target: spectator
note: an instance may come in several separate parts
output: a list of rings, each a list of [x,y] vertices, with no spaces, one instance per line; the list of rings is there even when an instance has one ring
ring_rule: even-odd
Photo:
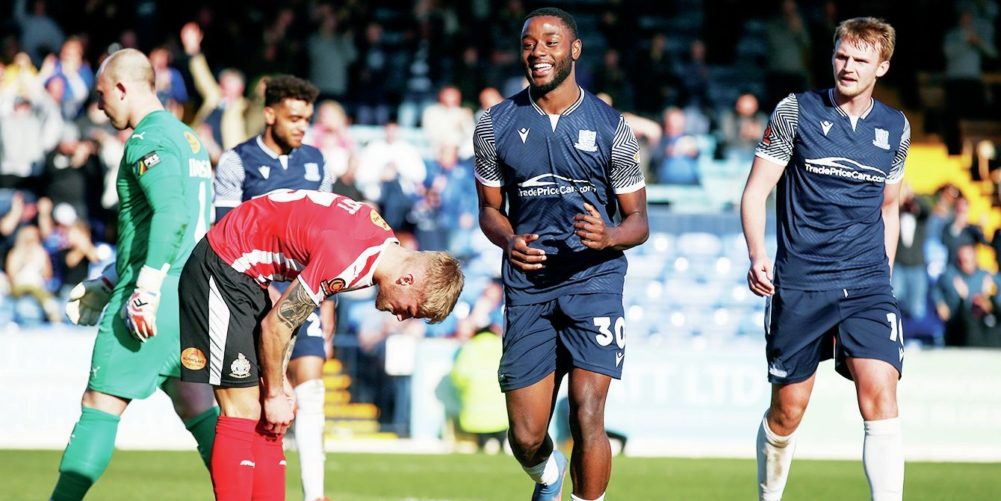
[[[317,147],[323,154],[326,161],[328,171],[335,177],[340,177],[346,172],[353,157],[357,152],[357,145],[350,133],[348,118],[342,106],[337,101],[327,100],[318,104],[315,123],[308,129],[305,143]]]
[[[460,431],[475,435],[479,448],[492,453],[499,451],[505,439],[508,426],[505,398],[497,382],[497,375],[502,349],[502,343],[499,333],[488,327],[483,327],[460,347],[450,374],[450,378],[458,394],[460,409],[458,420]]]
[[[999,56],[994,41],[994,28],[988,21],[975,18],[971,10],[965,8],[959,12],[957,24],[946,33],[943,43],[943,49],[946,59],[945,77],[946,107],[948,114],[946,128],[946,143],[951,154],[960,153],[959,120],[982,117],[987,110],[987,102],[983,80],[983,65],[984,59],[994,60]]]
[[[635,103],[632,79],[628,77],[626,72],[620,63],[620,52],[613,48],[609,48],[604,51],[602,68],[595,76],[593,87],[595,91],[609,94],[618,107],[630,111],[635,110]]]
[[[650,39],[650,48],[640,58],[632,74],[641,74],[645,76],[635,80],[637,98],[637,112],[654,115],[670,104],[679,103],[678,95],[681,84],[678,75],[675,71],[675,63],[667,49],[667,36],[661,32],[655,32]]]
[[[15,0],[13,8],[13,17],[20,29],[20,47],[30,56],[33,63],[40,64],[46,53],[54,52],[62,45],[65,38],[63,31],[55,21],[47,14],[47,3],[43,0],[35,0],[30,3],[30,12],[28,0]]]
[[[891,279],[894,292],[899,301],[902,314],[912,319],[919,320],[925,317],[928,298],[929,280],[924,250],[927,224],[930,208],[925,200],[917,197],[906,182],[901,188],[900,207],[900,222],[899,241]]]
[[[965,242],[957,248],[955,261],[939,278],[933,293],[933,297],[939,317],[946,323],[945,342],[946,346],[961,346],[992,347],[1001,346],[1001,336],[997,331],[996,313],[1001,307],[998,294],[998,282],[994,275],[978,266],[976,260],[976,245],[971,242]]]
[[[183,118],[184,106],[188,100],[188,92],[181,73],[172,64],[172,55],[168,47],[162,46],[153,49],[149,54],[149,59],[154,71],[155,77],[156,95],[165,108],[172,113],[179,119]]]
[[[71,207],[74,213],[85,219],[89,217],[87,196],[90,180],[99,176],[101,170],[98,157],[96,156],[97,148],[95,143],[81,139],[79,130],[76,124],[71,122],[64,125],[62,135],[54,151],[50,152],[46,157],[43,174],[44,194],[56,204],[64,203]]]
[[[361,151],[356,179],[358,188],[364,193],[367,200],[377,200],[381,199],[380,186],[385,179],[391,179],[399,175],[401,192],[413,195],[426,176],[426,168],[420,151],[411,143],[400,137],[400,128],[395,122],[385,124],[383,138],[370,141]],[[389,176],[386,168],[391,168],[395,173]]]
[[[215,150],[219,153],[233,147],[254,135],[255,131],[247,131],[247,114],[251,112],[247,100],[243,95],[245,88],[244,76],[239,70],[228,68],[221,71],[217,82],[213,76],[205,57],[200,50],[204,34],[196,23],[187,23],[182,28],[180,36],[186,54],[190,57],[189,66],[195,87],[202,96],[203,102],[196,114],[192,124],[194,129],[199,132],[208,149]],[[213,163],[218,160],[218,156],[214,156]],[[211,148],[209,142],[217,147]],[[208,126],[207,132],[202,126]]]
[[[23,66],[18,73],[19,83],[8,86],[0,96],[0,187],[11,188],[31,188],[41,173],[46,153],[54,148],[58,141],[63,122],[57,105],[45,92],[38,79],[32,75],[29,68]],[[27,63],[22,57],[21,64]]]
[[[80,38],[73,36],[67,39],[62,45],[58,58],[51,55],[46,58],[39,76],[46,81],[55,78],[62,80],[64,87],[59,103],[65,119],[74,120],[80,112],[88,98],[94,86],[94,74],[88,62],[83,59],[84,45]]]
[[[382,24],[375,22],[370,22],[365,29],[364,40],[360,53],[358,68],[356,72],[357,122],[366,125],[380,125],[389,122],[390,103],[387,96],[388,90],[387,80],[390,72],[389,64],[391,55],[385,42]]]
[[[695,39],[690,42],[688,58],[680,63],[677,72],[679,76],[681,85],[681,94],[676,102],[671,104],[678,106],[686,106],[691,105],[702,106],[707,104],[706,91],[710,85],[709,74],[709,67],[706,60],[706,45],[701,39]]]
[[[767,115],[761,112],[758,100],[755,95],[749,92],[743,92],[735,101],[733,109],[721,114],[721,124],[722,138],[727,160],[749,167],[753,160],[755,148],[762,136],[768,121]]]
[[[664,111],[663,118],[664,132],[657,147],[652,153],[652,162],[656,167],[657,179],[659,183],[680,185],[699,185],[698,161],[699,151],[696,138],[685,133],[685,115],[683,111],[675,107],[670,107]]]
[[[48,282],[53,276],[52,264],[48,254],[42,245],[42,240],[38,227],[31,225],[26,225],[17,230],[14,246],[10,250],[6,258],[6,272],[9,278],[11,288],[10,293],[13,298],[31,297],[44,312],[49,322],[54,323],[61,323],[61,313],[58,303],[53,295],[47,288]]]
[[[465,159],[472,157],[473,152],[472,137],[474,124],[472,111],[462,106],[462,95],[457,87],[449,85],[444,87],[439,91],[437,103],[430,105],[424,110],[421,121],[423,131],[433,152],[447,146],[454,146],[459,148],[459,157]]]
[[[969,223],[969,201],[963,195],[956,199],[954,206],[954,214],[949,224],[944,227],[941,234],[941,240],[947,252],[947,263],[956,263],[958,249],[961,245],[987,243],[981,227]]]
[[[494,87],[485,87],[480,92],[478,96],[479,108],[474,115],[474,123],[479,120],[480,116],[487,110],[493,106],[503,101],[503,95]]]
[[[348,98],[349,67],[357,58],[357,52],[354,42],[353,34],[350,29],[339,29],[338,16],[331,5],[323,4],[318,6],[316,12],[319,19],[319,27],[306,43],[310,64],[310,81],[321,90],[320,99],[325,100],[329,99],[344,102]]]
[[[808,68],[805,58],[810,49],[810,39],[808,31],[795,0],[784,0],[781,4],[781,12],[768,23],[767,30],[768,54],[768,66],[766,76],[767,101],[764,107],[769,110],[788,94],[808,87]]]

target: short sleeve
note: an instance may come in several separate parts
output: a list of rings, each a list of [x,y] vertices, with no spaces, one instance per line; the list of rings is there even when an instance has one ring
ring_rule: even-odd
[[[798,124],[798,102],[795,94],[791,94],[778,103],[770,118],[768,125],[765,130],[762,139],[758,144],[755,151],[755,155],[780,165],[786,165],[792,157],[794,141],[796,136]]]

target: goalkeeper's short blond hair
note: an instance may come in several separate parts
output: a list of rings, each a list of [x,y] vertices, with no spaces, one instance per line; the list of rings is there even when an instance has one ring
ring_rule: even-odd
[[[464,277],[458,260],[448,253],[439,251],[424,251],[417,254],[416,259],[420,259],[425,271],[425,281],[423,289],[423,296],[420,308],[420,316],[428,319],[429,323],[440,323],[449,315],[455,306],[464,285]]]

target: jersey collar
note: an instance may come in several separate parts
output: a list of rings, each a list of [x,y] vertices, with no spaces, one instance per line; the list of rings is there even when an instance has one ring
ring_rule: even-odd
[[[262,135],[258,135],[256,138],[256,143],[261,150],[266,154],[273,159],[279,159],[283,156],[288,156],[292,154],[296,149],[291,150],[288,155],[282,155],[276,152],[271,149],[263,142]]]
[[[580,106],[584,99],[584,90],[578,86],[579,96],[577,100],[560,114],[561,116],[568,115],[574,111]],[[542,108],[538,106],[532,97],[530,86],[527,88],[529,100],[534,108],[539,114],[544,116],[548,115]]]
[[[833,88],[828,89],[828,98],[831,103],[834,107],[838,114],[844,117],[849,117],[848,113],[844,111],[835,99],[834,90]],[[866,119],[874,107],[874,99],[870,97],[869,105],[866,109],[858,118],[861,119]]]

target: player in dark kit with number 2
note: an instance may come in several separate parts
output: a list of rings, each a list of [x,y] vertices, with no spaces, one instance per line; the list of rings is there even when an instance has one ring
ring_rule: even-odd
[[[211,472],[217,500],[284,499],[286,470],[281,438],[293,417],[294,394],[285,377],[293,334],[325,297],[341,292],[378,285],[376,308],[395,314],[399,319],[426,318],[439,323],[452,311],[464,282],[458,261],[444,252],[418,252],[402,248],[388,224],[368,206],[337,194],[306,190],[278,190],[240,204],[219,221],[196,246],[181,275],[181,342],[182,380],[212,384],[221,409],[211,461]],[[273,281],[291,281],[281,298],[272,306],[266,287]]]
[[[625,338],[622,298],[626,261],[623,250],[644,242],[648,234],[645,187],[638,163],[637,144],[622,115],[576,85],[574,67],[583,47],[573,17],[558,8],[536,9],[526,17],[521,35],[522,61],[530,87],[484,112],[475,129],[476,171],[481,226],[486,236],[505,251],[503,273],[506,301],[506,324],[499,380],[506,397],[510,425],[509,438],[516,458],[536,484],[532,500],[559,500],[567,462],[547,433],[562,375],[569,373],[570,427],[574,440],[571,468],[574,500],[603,500],[611,469],[610,447],[604,427],[604,405],[611,378],[620,378],[624,356]]]
[[[741,215],[751,264],[748,274],[749,287],[757,295],[770,297],[765,336],[769,381],[773,384],[771,405],[759,427],[757,442],[759,498],[768,501],[781,499],[795,447],[795,434],[809,401],[820,360],[835,357],[837,371],[856,383],[858,403],[864,422],[863,463],[874,501],[899,501],[902,497],[904,473],[903,447],[896,398],[897,381],[901,375],[904,352],[898,305],[889,283],[899,232],[898,200],[911,131],[905,115],[872,98],[876,79],[886,74],[895,44],[895,31],[889,24],[873,18],[856,18],[843,21],[836,29],[832,61],[836,86],[830,89],[792,94],[778,104],[758,148],[742,199]],[[773,271],[764,245],[765,200],[777,183],[778,247]]]

